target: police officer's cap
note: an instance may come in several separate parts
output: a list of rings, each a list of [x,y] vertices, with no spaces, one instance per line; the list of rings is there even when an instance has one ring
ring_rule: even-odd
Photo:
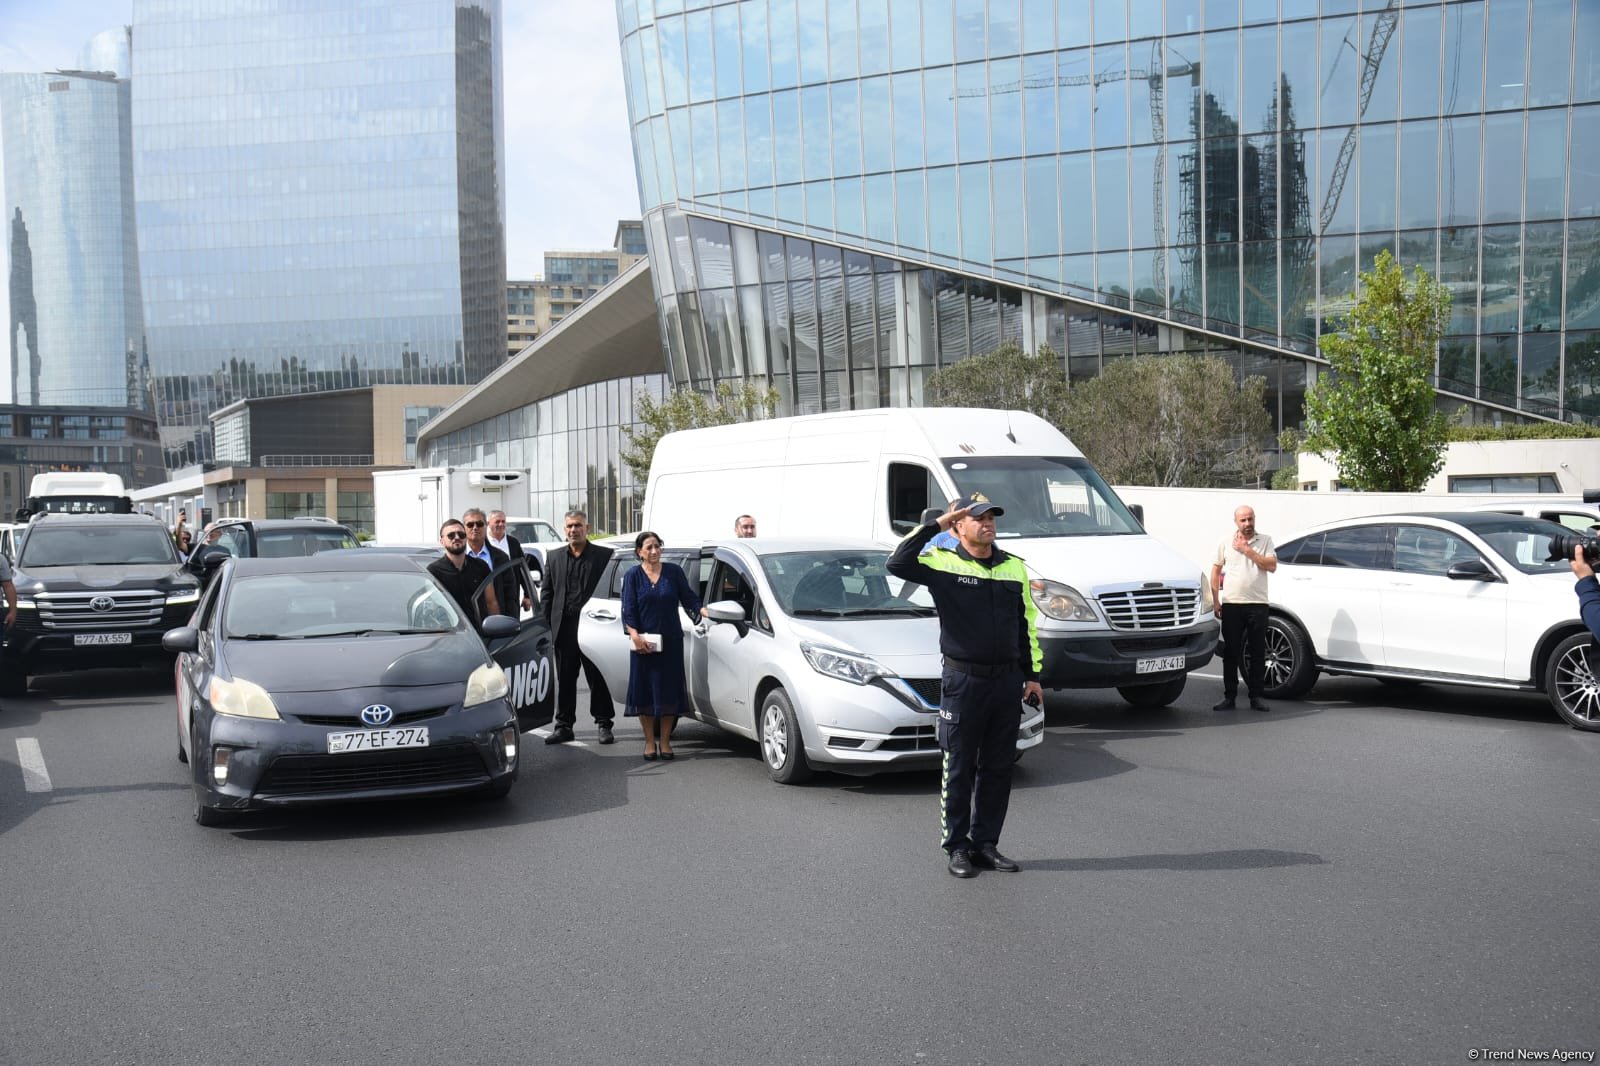
[[[961,498],[952,510],[968,509],[970,517],[978,517],[990,513],[996,517],[1004,516],[1004,509],[994,503],[981,493],[973,493]]]

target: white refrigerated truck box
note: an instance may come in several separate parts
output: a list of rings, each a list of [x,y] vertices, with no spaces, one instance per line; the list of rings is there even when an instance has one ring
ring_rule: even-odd
[[[388,544],[436,544],[440,526],[449,518],[460,518],[467,509],[476,507],[488,512],[499,509],[510,515],[527,515],[530,511],[530,471],[526,469],[433,467],[373,472],[375,541]]]

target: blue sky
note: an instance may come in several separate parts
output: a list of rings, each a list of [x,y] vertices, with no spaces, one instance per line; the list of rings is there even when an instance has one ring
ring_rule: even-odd
[[[618,219],[639,216],[639,205],[630,144],[614,3],[609,0],[502,0],[507,156],[508,278],[530,278],[541,274],[544,250],[608,248]],[[0,71],[32,72],[73,66],[83,44],[96,33],[131,21],[132,0],[0,0]],[[0,284],[0,322],[8,321],[5,286]],[[9,345],[0,344],[0,362],[8,358]]]

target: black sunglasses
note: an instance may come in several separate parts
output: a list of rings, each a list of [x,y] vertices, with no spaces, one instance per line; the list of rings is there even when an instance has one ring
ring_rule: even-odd
[[[450,531],[443,535],[445,539],[453,540],[458,539],[465,539],[465,533],[458,531]]]
[[[475,522],[465,522],[464,525],[468,528],[480,528],[485,526],[485,522],[477,521]]]

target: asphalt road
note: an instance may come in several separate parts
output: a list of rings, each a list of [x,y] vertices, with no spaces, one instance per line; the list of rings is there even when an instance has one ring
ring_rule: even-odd
[[[154,673],[36,679],[34,694],[0,709],[0,1063],[886,1063],[1467,1063],[1473,1049],[1600,1051],[1600,929],[1593,904],[1600,879],[1600,736],[1567,729],[1538,697],[1323,680],[1310,702],[1214,715],[1218,681],[1196,677],[1175,709],[1136,713],[1109,694],[1050,694],[1047,740],[1021,762],[1003,846],[1025,871],[951,879],[937,848],[937,779],[931,774],[822,778],[803,788],[770,784],[750,745],[691,722],[680,727],[675,764],[645,763],[631,722],[608,749],[580,722],[579,746],[530,746],[519,786],[503,804],[417,803],[256,817],[222,832],[193,825],[185,767],[176,762],[169,679]]]

